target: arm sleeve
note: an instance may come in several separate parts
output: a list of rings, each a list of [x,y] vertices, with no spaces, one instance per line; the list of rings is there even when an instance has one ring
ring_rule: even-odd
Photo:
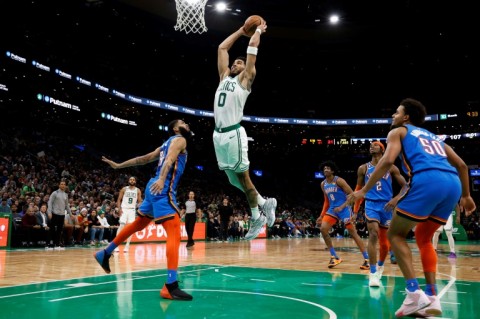
[[[47,213],[50,214],[53,212],[53,205],[54,199],[56,195],[56,192],[53,192],[50,196],[49,198],[47,210]]]
[[[353,211],[354,213],[358,213],[360,207],[364,200],[364,198],[361,198],[357,200],[354,205]],[[357,184],[355,190],[356,191],[360,190],[362,187],[362,186]]]
[[[326,195],[324,195],[324,202],[321,214],[320,216],[323,218],[327,211],[329,207],[329,201]]]

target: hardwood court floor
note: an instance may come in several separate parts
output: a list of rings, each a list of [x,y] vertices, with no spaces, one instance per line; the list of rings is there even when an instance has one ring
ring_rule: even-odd
[[[164,300],[159,297],[159,291],[166,278],[165,243],[157,243],[132,245],[128,254],[121,252],[111,259],[112,274],[106,275],[91,256],[99,248],[68,248],[64,251],[24,250],[0,251],[0,318],[75,318],[166,318],[170,319],[197,318],[274,318],[278,319],[305,318],[360,318],[394,318],[394,313],[404,299],[404,280],[397,266],[387,261],[381,288],[368,288],[368,271],[359,270],[362,258],[352,239],[335,239],[334,244],[344,262],[333,269],[327,269],[329,254],[324,250],[325,244],[318,238],[300,239],[261,239],[227,243],[197,242],[193,249],[185,249],[185,242],[181,245],[179,270],[181,286],[195,298],[190,302]],[[480,291],[479,250],[477,245],[467,245],[457,242],[458,259],[449,261],[446,252],[439,251],[438,284],[443,310],[442,318],[480,318]],[[418,250],[413,249],[418,277],[422,278]],[[448,251],[448,245],[441,241],[439,247]]]

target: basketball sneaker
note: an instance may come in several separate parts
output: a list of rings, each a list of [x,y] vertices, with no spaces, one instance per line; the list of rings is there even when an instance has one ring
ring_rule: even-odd
[[[165,299],[167,299],[189,301],[193,299],[193,297],[180,289],[178,283],[178,281],[176,281],[170,284],[165,283],[163,287],[160,292],[160,296]]]
[[[369,262],[368,259],[365,259],[363,263],[360,267],[360,269],[365,270],[369,270],[370,268]]]
[[[415,315],[418,315],[424,317],[434,316],[438,316],[442,315],[442,310],[439,297],[437,296],[427,296],[431,303],[430,305],[416,312]]]
[[[416,312],[424,308],[425,308],[431,304],[431,302],[423,290],[418,289],[414,292],[410,292],[406,289],[407,296],[403,302],[401,307],[395,312],[395,316],[398,317],[407,316]]]
[[[260,213],[260,217],[253,221],[252,222],[250,228],[248,232],[245,236],[245,240],[251,240],[257,237],[260,232],[261,232],[262,228],[266,223],[266,219],[265,215],[261,214]]]
[[[457,257],[455,252],[450,252],[449,256],[447,257],[450,258],[457,258]]]
[[[339,258],[334,256],[331,256],[328,266],[328,268],[333,268],[342,262],[342,259]]]
[[[369,287],[380,287],[380,279],[378,275],[378,273],[370,273],[369,276]]]
[[[391,255],[390,258],[391,264],[397,264],[397,261],[395,256],[393,255]]]
[[[262,208],[266,216],[267,221],[267,225],[268,227],[272,227],[274,223],[276,218],[275,215],[275,211],[277,206],[277,202],[275,198],[268,198]]]
[[[104,270],[107,274],[111,272],[109,262],[109,258],[113,255],[107,253],[106,250],[102,250],[95,253],[94,252],[94,257],[99,264]]]
[[[384,271],[384,266],[377,266],[377,270],[376,272],[379,279],[381,279]]]

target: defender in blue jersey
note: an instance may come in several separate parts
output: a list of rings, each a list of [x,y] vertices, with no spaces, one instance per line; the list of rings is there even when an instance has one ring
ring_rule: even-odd
[[[347,201],[347,195],[354,192],[344,179],[334,174],[337,170],[335,163],[331,161],[327,161],[319,165],[325,175],[325,179],[321,183],[321,188],[324,194],[324,202],[322,212],[320,216],[317,220],[317,224],[320,224],[320,230],[326,244],[329,249],[331,256],[328,268],[333,268],[342,262],[335,251],[329,232],[332,227],[340,221],[344,223],[346,229],[347,229],[362,253],[364,260],[359,269],[369,270],[368,255],[364,243],[358,234],[354,225],[356,217],[352,212],[351,207]]]
[[[369,240],[368,245],[368,251],[370,267],[369,283],[369,287],[379,287],[381,278],[384,270],[384,263],[387,255],[390,249],[390,245],[387,238],[387,231],[390,225],[392,217],[392,212],[398,201],[408,188],[407,182],[394,164],[390,169],[365,196],[365,215],[367,222]],[[367,163],[360,165],[357,171],[357,190],[367,183],[385,149],[384,145],[379,141],[375,141],[370,144],[371,161]],[[401,188],[399,193],[394,198],[392,183],[393,177]],[[358,213],[362,200],[356,202],[354,206],[354,213]],[[377,246],[378,242],[380,250],[377,265]]]
[[[365,197],[370,189],[390,170],[398,156],[405,172],[409,177],[409,189],[397,204],[388,233],[388,237],[403,275],[406,280],[406,297],[401,307],[394,314],[399,317],[415,314],[422,317],[427,316],[437,316],[442,314],[440,301],[437,295],[436,276],[437,256],[432,244],[433,235],[440,225],[444,225],[456,204],[460,199],[460,208],[465,210],[467,216],[476,209],[475,204],[470,194],[468,168],[464,161],[460,158],[452,148],[443,142],[441,138],[425,129],[420,127],[425,121],[426,109],[422,103],[416,100],[408,98],[402,101],[393,115],[392,128],[387,137],[387,147],[383,156],[378,163],[365,186],[348,197],[352,203],[361,198]],[[406,241],[407,234],[414,226],[416,242],[420,252],[426,283],[425,291],[420,289],[413,265],[412,258],[412,253]]]
[[[150,179],[145,190],[145,197],[138,210],[138,216],[133,223],[127,224],[109,245],[103,250],[96,252],[94,256],[105,272],[110,273],[109,259],[116,247],[137,231],[141,231],[153,221],[162,224],[167,234],[166,252],[167,260],[167,277],[166,282],[160,292],[161,298],[179,300],[193,300],[192,296],[179,289],[177,278],[177,272],[179,260],[179,250],[181,238],[180,221],[180,209],[177,203],[176,194],[179,181],[184,171],[187,160],[187,139],[191,134],[189,126],[182,120],[174,120],[169,123],[168,128],[170,136],[162,145],[146,155],[133,158],[121,163],[117,163],[105,157],[101,159],[115,169],[141,165],[158,161],[155,177]]]

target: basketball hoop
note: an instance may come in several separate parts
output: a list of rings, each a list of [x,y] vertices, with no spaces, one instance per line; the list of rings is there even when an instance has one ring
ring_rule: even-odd
[[[174,28],[177,31],[184,31],[188,34],[189,32],[196,33],[200,34],[207,31],[204,18],[205,14],[205,7],[208,0],[175,0],[176,4],[177,18],[177,22]]]

